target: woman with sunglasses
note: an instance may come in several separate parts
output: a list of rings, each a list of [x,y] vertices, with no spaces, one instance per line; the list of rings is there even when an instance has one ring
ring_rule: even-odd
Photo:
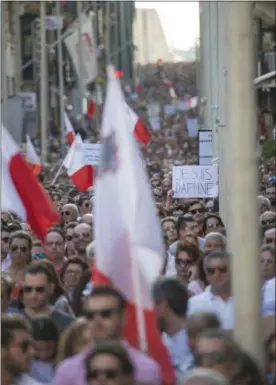
[[[10,277],[14,284],[14,288],[12,294],[13,299],[18,297],[22,288],[22,284],[24,276],[24,272],[26,268],[31,261],[32,240],[28,234],[22,231],[18,231],[11,235],[9,242],[9,253],[11,260],[11,264],[6,272]]]
[[[87,358],[86,363],[86,367],[87,385],[130,385],[134,384],[134,368],[126,350],[120,343],[112,341],[107,341],[96,346]]]

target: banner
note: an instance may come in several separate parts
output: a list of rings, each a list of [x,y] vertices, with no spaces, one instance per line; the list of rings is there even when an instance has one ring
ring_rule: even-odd
[[[99,165],[100,157],[101,144],[83,143],[83,146],[82,151],[84,151],[84,156],[86,166],[87,165],[97,166]]]
[[[74,23],[72,27],[72,34],[67,37],[64,42],[68,51],[70,55],[78,77],[80,79],[81,74],[82,84],[85,86],[92,82],[96,79],[97,75],[97,49],[94,37],[92,19],[91,17],[86,15],[82,14],[80,19],[81,27],[81,37],[79,41],[78,23]],[[82,55],[82,68],[80,68],[79,53],[80,48]]]
[[[174,198],[209,198],[216,197],[218,192],[218,166],[215,165],[211,166],[174,166],[172,174],[172,185],[174,193]]]

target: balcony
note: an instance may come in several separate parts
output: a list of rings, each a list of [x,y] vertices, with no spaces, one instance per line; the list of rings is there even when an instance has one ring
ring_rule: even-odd
[[[274,51],[266,51],[268,52],[264,52],[259,55],[259,67],[258,74],[259,76],[267,74],[276,70],[276,52]]]

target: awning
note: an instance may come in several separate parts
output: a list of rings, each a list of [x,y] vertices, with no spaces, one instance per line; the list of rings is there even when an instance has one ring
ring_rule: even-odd
[[[258,77],[254,79],[254,84],[255,84],[257,88],[274,88],[276,87],[275,82],[276,75],[276,71],[273,71]]]

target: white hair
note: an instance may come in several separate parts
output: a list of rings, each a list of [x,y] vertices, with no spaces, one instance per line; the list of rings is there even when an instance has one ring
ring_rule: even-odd
[[[91,259],[91,255],[95,254],[94,253],[95,247],[95,241],[92,241],[86,248],[86,253],[87,259]]]
[[[220,238],[221,241],[225,248],[226,246],[226,237],[220,233],[218,232],[212,232],[208,234],[207,234],[204,239],[204,247],[205,245],[207,240],[215,238]]]
[[[211,369],[207,368],[203,368],[199,367],[201,368],[195,368],[189,371],[182,382],[181,381],[181,385],[188,385],[193,384],[193,381],[197,381],[197,385],[229,385],[229,383],[227,379],[220,373]]]

